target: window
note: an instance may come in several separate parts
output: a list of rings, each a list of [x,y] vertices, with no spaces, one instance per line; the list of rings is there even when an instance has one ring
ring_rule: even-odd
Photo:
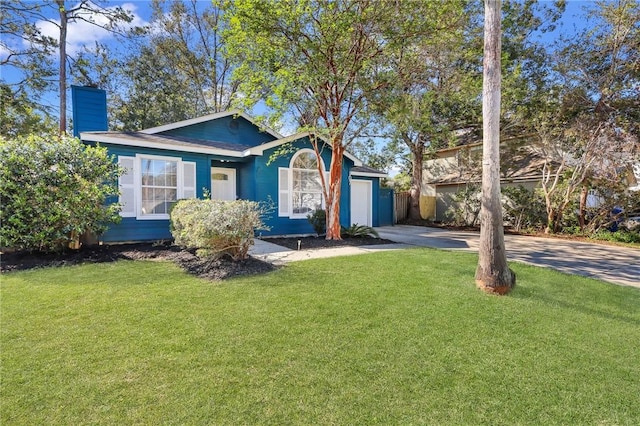
[[[178,186],[177,175],[178,161],[171,161],[141,158],[141,211],[142,215],[158,214],[168,214],[171,203],[177,201]]]
[[[316,154],[311,150],[301,150],[291,159],[290,168],[279,168],[279,181],[278,206],[279,216],[285,216],[293,218],[305,218],[310,213],[323,207],[324,202],[321,178],[318,172],[318,160]]]
[[[121,195],[119,201],[122,206],[121,217],[135,217],[139,219],[169,219],[170,204],[182,198],[195,198],[195,175],[196,167],[194,162],[183,162],[180,158],[149,156],[139,155],[135,157],[120,156],[117,161],[125,170],[119,181]]]

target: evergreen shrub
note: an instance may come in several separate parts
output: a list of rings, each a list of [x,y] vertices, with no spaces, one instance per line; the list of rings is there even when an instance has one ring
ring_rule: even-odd
[[[118,195],[118,178],[122,172],[105,148],[87,146],[75,137],[52,135],[45,136],[31,135],[7,140],[0,137],[0,246],[19,250],[58,251],[77,241],[79,236],[86,232],[98,235],[106,231],[108,223],[119,221],[120,206],[116,202],[106,203],[110,198]]]

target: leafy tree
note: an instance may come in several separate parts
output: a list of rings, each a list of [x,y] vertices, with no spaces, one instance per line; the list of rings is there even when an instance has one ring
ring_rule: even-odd
[[[485,0],[485,21],[483,75],[483,162],[481,209],[481,227],[479,245],[479,259],[475,277],[478,287],[489,293],[500,294],[507,294],[515,284],[515,273],[508,268],[506,256],[500,189],[500,124],[501,82],[501,0]]]
[[[107,199],[118,194],[117,180],[120,174],[120,168],[107,153],[106,148],[92,147],[83,144],[77,139],[66,136],[43,136],[32,135],[8,140],[0,139],[0,196],[2,203],[0,210],[0,246],[29,250],[54,251],[63,249],[66,244],[73,242],[86,231],[99,234],[105,231],[108,223],[119,221],[119,205],[106,203]]]
[[[84,22],[109,31],[114,31],[118,22],[131,22],[132,16],[120,6],[110,8],[103,6],[104,2],[88,0],[71,1],[57,0],[50,2],[33,2],[22,0],[15,0],[9,3],[3,3],[1,15],[2,39],[0,47],[8,53],[1,65],[10,65],[21,69],[25,76],[22,85],[29,85],[35,94],[56,85],[59,93],[59,130],[61,134],[67,131],[66,108],[67,79],[68,63],[72,58],[67,53],[67,34],[69,23]],[[41,26],[36,25],[36,21],[55,26],[58,30],[57,39],[46,34]],[[52,54],[58,52],[58,61],[54,60]]]
[[[442,3],[426,2],[417,6],[411,2],[417,22],[411,22],[412,16],[404,18],[418,33],[416,37],[399,39],[388,63],[393,84],[376,99],[383,117],[393,131],[389,136],[396,145],[400,143],[409,149],[412,167],[411,198],[409,216],[414,219],[420,219],[419,205],[424,157],[438,149],[460,142],[460,132],[464,132],[465,138],[479,138],[481,95],[482,19],[482,7],[476,2],[450,2]],[[523,2],[507,1],[504,5],[503,61],[501,65],[505,78],[503,89],[507,98],[502,107],[504,112],[501,118],[505,128],[504,135],[520,132],[520,128],[514,128],[511,111],[527,104],[530,91],[537,90],[541,67],[544,61],[544,51],[532,38],[533,31],[546,31],[557,19],[562,8],[548,7],[532,0]],[[437,7],[441,18],[429,27],[423,17],[432,15],[428,11],[429,7]]]
[[[546,91],[542,92],[536,113],[528,121],[541,140],[537,147],[544,159],[542,186],[547,208],[547,232],[557,232],[561,230],[564,217],[569,207],[579,199],[580,220],[581,228],[586,226],[586,201],[588,189],[597,183],[603,196],[615,191],[624,178],[624,171],[640,159],[640,102],[637,89],[640,78],[640,5],[637,0],[621,0],[614,2],[596,2],[589,13],[591,25],[575,37],[560,42],[554,56],[553,72],[549,77]]]
[[[388,66],[388,79],[391,83],[388,89],[374,94],[374,100],[380,114],[391,129],[390,137],[394,146],[403,145],[409,149],[412,167],[411,174],[409,218],[420,219],[420,200],[424,156],[428,150],[434,151],[453,142],[453,130],[463,127],[472,126],[480,120],[476,116],[480,87],[479,68],[476,64],[479,60],[480,52],[476,49],[478,26],[474,25],[475,4],[451,1],[443,3],[434,2],[410,3],[413,9],[401,19],[402,24],[414,28],[415,35],[409,38],[401,37],[394,38],[390,46]]]
[[[237,83],[230,80],[233,65],[227,56],[222,32],[227,26],[226,16],[222,14],[219,1],[205,3],[194,0],[168,1],[154,0],[151,5],[153,14],[148,26],[134,28],[125,36],[119,38],[126,51],[118,53],[118,46],[107,49],[102,45],[84,52],[82,56],[83,72],[78,77],[79,84],[96,84],[109,89],[109,109],[112,128],[123,130],[138,130],[229,109],[233,100],[238,96]]]
[[[340,239],[339,213],[343,155],[345,150],[360,136],[372,119],[370,112],[373,94],[390,86],[384,71],[388,68],[389,48],[400,39],[413,37],[414,31],[411,23],[436,22],[436,17],[428,16],[417,18],[416,7],[422,7],[437,15],[439,11],[438,5],[429,6],[427,2],[382,2],[367,0],[353,0],[337,2],[328,0],[312,0],[272,2],[261,0],[243,0],[228,3],[225,13],[229,14],[230,28],[228,35],[229,51],[234,53],[239,64],[234,76],[243,79],[239,89],[245,96],[246,105],[252,106],[261,100],[274,112],[271,118],[277,119],[291,112],[305,128],[329,141],[332,146],[332,157],[329,182],[323,184],[327,210],[327,239]]]
[[[27,93],[15,93],[8,84],[0,83],[0,136],[7,138],[13,138],[30,134],[43,134],[48,133],[55,128],[55,123],[51,117],[44,112],[39,111],[39,107],[27,97]]]

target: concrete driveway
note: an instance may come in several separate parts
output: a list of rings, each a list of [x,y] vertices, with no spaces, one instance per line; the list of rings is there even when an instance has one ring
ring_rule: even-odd
[[[618,284],[640,288],[640,250],[629,248],[558,239],[511,235],[505,235],[505,243],[508,260],[522,262],[538,266],[551,268],[563,272],[591,277]],[[377,228],[380,237],[411,246],[416,246],[477,252],[479,245],[479,233],[453,231],[436,228],[428,228],[416,226],[397,225]]]

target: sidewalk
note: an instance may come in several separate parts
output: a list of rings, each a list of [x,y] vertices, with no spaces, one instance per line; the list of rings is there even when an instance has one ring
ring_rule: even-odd
[[[313,259],[322,258],[370,253],[383,250],[397,250],[407,248],[412,246],[405,244],[389,244],[358,246],[347,246],[331,248],[297,250],[292,250],[285,247],[261,240],[255,239],[255,243],[248,253],[255,258],[272,263],[275,265],[282,265],[290,262]]]
[[[630,248],[567,240],[513,235],[505,235],[505,243],[508,260],[531,264],[536,266],[547,267],[563,272],[595,278],[617,284],[640,288],[640,250]],[[449,250],[460,250],[478,252],[480,234],[472,232],[452,231],[444,229],[402,225],[375,228],[381,237],[399,243],[367,246],[349,247],[294,251],[271,243],[256,239],[255,244],[250,251],[251,256],[279,265],[294,261],[368,253],[384,250],[396,250],[411,247],[428,247]]]

